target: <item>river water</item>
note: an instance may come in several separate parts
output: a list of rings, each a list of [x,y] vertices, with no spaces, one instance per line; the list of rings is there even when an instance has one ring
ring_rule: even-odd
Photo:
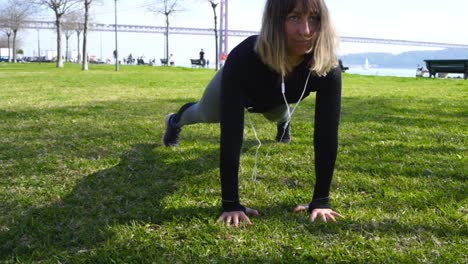
[[[366,75],[379,76],[386,76],[409,77],[415,77],[416,75],[416,66],[414,69],[396,68],[374,68],[364,69],[364,67],[351,67],[345,72],[352,74]],[[446,77],[453,78],[463,78],[463,74],[448,74],[448,76]],[[424,77],[428,77],[428,73],[424,73]]]

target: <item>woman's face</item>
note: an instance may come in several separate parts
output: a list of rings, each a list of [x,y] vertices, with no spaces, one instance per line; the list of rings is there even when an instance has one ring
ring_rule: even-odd
[[[315,34],[318,29],[319,25],[319,18],[317,14],[313,13],[309,10],[305,10],[302,6],[302,1],[297,1],[298,3],[291,13],[288,14],[286,20],[285,24],[286,38],[286,44],[288,55],[292,59],[301,59],[311,48],[315,38],[314,34]]]

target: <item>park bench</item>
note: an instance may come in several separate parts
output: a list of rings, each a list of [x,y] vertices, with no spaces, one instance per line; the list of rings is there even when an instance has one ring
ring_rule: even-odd
[[[453,60],[425,60],[426,66],[429,73],[429,77],[436,76],[437,73],[459,73],[464,74],[464,79],[468,79],[468,60],[459,59],[455,59]]]
[[[161,65],[163,66],[167,66],[167,59],[160,59]]]
[[[192,67],[205,67],[205,60],[195,59],[190,59]]]

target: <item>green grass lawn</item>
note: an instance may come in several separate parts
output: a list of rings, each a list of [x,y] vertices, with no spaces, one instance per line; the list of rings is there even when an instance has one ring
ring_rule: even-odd
[[[260,149],[257,181],[250,179],[257,144],[251,129],[246,125],[240,172],[240,194],[243,205],[259,209],[261,216],[252,218],[255,225],[236,229],[215,223],[220,213],[219,153],[219,126],[198,124],[183,129],[180,148],[165,148],[160,144],[164,116],[186,102],[197,101],[215,71],[183,68],[122,66],[117,74],[112,66],[91,65],[89,72],[81,72],[79,66],[69,64],[63,69],[56,69],[53,64],[0,64],[0,263],[265,263],[468,263],[468,219],[467,151],[468,111],[468,81],[344,75],[339,154],[331,191],[333,208],[345,216],[336,223],[309,222],[305,214],[292,214],[291,210],[296,204],[309,202],[315,182],[312,145],[314,94],[306,99],[298,108],[293,119],[292,144],[274,144],[275,126],[257,115],[251,115],[264,146]]]

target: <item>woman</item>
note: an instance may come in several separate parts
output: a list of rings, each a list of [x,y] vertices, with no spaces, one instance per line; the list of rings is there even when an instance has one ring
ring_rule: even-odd
[[[317,217],[325,222],[329,220],[335,221],[335,216],[341,216],[329,207],[329,192],[337,153],[338,129],[341,95],[341,74],[335,53],[336,39],[324,0],[267,0],[264,12],[262,26],[259,36],[252,36],[248,38],[231,51],[223,68],[219,70],[208,86],[199,102],[186,104],[175,114],[169,114],[166,118],[166,129],[163,139],[164,146],[177,146],[182,126],[197,123],[221,123],[220,169],[222,192],[222,214],[218,220],[237,227],[241,220],[251,225],[248,215],[259,215],[256,210],[244,207],[240,202],[238,192],[238,177],[240,152],[243,139],[244,117],[244,107],[250,112],[261,113],[269,120],[277,122],[277,130],[276,142],[289,142],[290,138],[289,122],[290,116],[289,103],[295,103],[306,97],[313,91],[317,92],[316,99],[314,141],[316,183],[311,203],[305,206],[301,205],[295,207],[294,212],[308,211],[310,220],[314,221]]]

